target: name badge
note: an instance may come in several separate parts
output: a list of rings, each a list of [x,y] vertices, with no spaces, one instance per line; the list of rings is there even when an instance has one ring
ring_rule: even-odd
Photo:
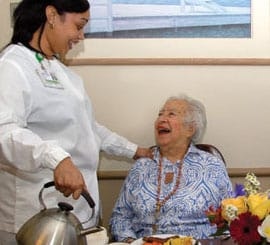
[[[64,89],[63,85],[62,84],[57,78],[56,76],[45,69],[40,69],[42,70],[36,69],[36,71],[41,80],[42,84],[46,87],[60,89]]]

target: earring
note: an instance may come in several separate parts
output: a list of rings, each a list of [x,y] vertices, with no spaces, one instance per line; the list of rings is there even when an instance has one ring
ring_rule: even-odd
[[[50,29],[54,29],[54,23],[49,23],[49,25]]]

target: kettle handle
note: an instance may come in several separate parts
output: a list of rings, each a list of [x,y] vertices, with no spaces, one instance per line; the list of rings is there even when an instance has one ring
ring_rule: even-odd
[[[95,203],[91,196],[90,195],[86,190],[83,190],[81,194],[85,199],[89,205],[92,209],[92,213],[88,220],[85,222],[87,222],[94,217],[95,211]],[[42,195],[44,189],[47,188],[54,186],[55,186],[55,185],[54,181],[49,182],[45,183],[42,189],[40,190],[39,195],[39,201],[42,206],[43,206],[44,210],[47,209],[47,208],[43,200]]]
[[[93,209],[95,207],[95,203],[91,196],[90,195],[87,191],[83,189],[82,193],[81,194],[85,199],[88,203],[91,208]],[[39,200],[42,200],[42,204],[45,209],[46,209],[46,207],[43,201],[41,196],[42,194],[42,192],[44,188],[48,188],[54,186],[55,186],[55,185],[54,181],[49,182],[45,183],[41,191],[39,196]]]

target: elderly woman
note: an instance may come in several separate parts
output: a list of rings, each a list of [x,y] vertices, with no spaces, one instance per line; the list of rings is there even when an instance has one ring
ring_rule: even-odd
[[[229,178],[224,164],[222,160],[211,154],[196,148],[194,144],[198,142],[204,133],[206,126],[206,116],[204,106],[198,101],[183,95],[169,98],[161,109],[155,122],[155,137],[157,146],[154,150],[154,159],[144,158],[138,159],[130,171],[125,181],[118,199],[114,208],[110,222],[110,226],[113,239],[117,241],[121,241],[130,242],[141,237],[156,234],[176,234],[192,236],[197,239],[207,238],[216,231],[216,227],[211,226],[204,212],[211,206],[218,207],[222,199],[226,198],[232,195],[232,185]]]

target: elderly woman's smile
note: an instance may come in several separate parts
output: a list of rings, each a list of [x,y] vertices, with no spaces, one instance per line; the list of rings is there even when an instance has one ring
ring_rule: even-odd
[[[172,131],[168,128],[160,126],[160,127],[157,128],[158,133],[159,135],[163,134],[167,134],[171,132]]]

